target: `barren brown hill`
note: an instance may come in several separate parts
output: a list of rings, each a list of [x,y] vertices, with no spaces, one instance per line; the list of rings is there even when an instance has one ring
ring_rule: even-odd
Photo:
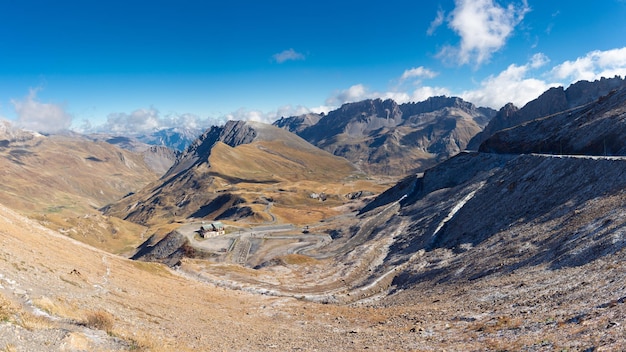
[[[116,219],[102,217],[98,209],[103,206],[141,188],[158,177],[146,164],[142,156],[123,150],[104,142],[95,143],[78,135],[67,136],[57,135],[46,136],[5,126],[0,135],[0,203],[8,205],[24,214],[37,219],[48,226],[61,231],[74,238],[111,250],[128,250],[141,240],[138,235],[143,231],[139,226]]]
[[[273,126],[259,123],[231,121],[223,127],[215,127],[209,130],[179,157],[175,164],[162,179],[106,208],[106,214],[146,225],[153,225],[188,219],[222,219],[255,223],[286,222],[300,224],[317,221],[338,213],[331,208],[347,202],[346,194],[360,190],[378,191],[385,187],[369,181],[349,162],[317,148],[293,134]]]

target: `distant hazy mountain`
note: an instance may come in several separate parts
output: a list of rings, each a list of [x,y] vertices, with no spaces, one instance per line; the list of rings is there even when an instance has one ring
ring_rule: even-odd
[[[519,109],[511,104],[506,105],[498,113],[487,125],[484,130],[473,138],[468,145],[468,149],[477,150],[481,143],[498,131],[518,125],[522,123],[565,111],[594,101],[603,96],[607,95],[610,91],[626,87],[626,80],[619,77],[615,77],[609,79],[603,78],[597,81],[580,81],[571,85],[566,90],[562,87],[552,88],[548,90],[535,99],[529,102],[523,107]]]
[[[325,115],[310,114],[285,118],[276,121],[274,125],[292,131],[313,144],[336,155],[344,157],[354,163],[367,173],[389,175],[403,175],[422,170],[465,149],[470,139],[482,130],[489,120],[495,115],[496,111],[488,108],[479,108],[457,97],[433,97],[422,102],[399,105],[391,99],[385,100],[377,99],[345,104],[340,108]]]
[[[177,151],[182,151],[186,148],[203,133],[204,129],[194,129],[174,127],[172,128],[163,129],[147,134],[139,135],[135,138],[140,141],[151,145],[164,146]]]

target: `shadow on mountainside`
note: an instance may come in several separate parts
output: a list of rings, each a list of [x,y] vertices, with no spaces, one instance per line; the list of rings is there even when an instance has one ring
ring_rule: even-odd
[[[455,279],[471,280],[497,272],[513,271],[521,267],[546,264],[552,269],[582,265],[599,258],[616,252],[625,247],[626,206],[626,160],[539,156],[535,155],[503,156],[464,153],[425,173],[421,187],[406,196],[399,214],[378,230],[387,233],[398,232],[383,263],[397,265],[408,261],[415,253],[422,252],[417,269],[396,277],[396,283],[408,284],[429,278],[444,281]],[[405,184],[401,188],[406,190],[411,188]]]

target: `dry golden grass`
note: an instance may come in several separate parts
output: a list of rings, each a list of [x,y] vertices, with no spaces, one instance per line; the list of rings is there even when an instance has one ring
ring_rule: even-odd
[[[304,255],[296,254],[290,254],[280,257],[280,258],[285,264],[292,265],[310,265],[319,264],[320,262],[319,260]]]
[[[31,313],[25,312],[21,312],[19,315],[19,325],[28,330],[31,331],[46,329],[50,329],[55,327],[58,325],[48,317],[41,315],[36,315]]]
[[[210,159],[211,169],[217,173],[245,180],[253,180],[257,182],[278,181],[285,180],[289,181],[308,180],[324,181],[330,179],[341,179],[356,171],[352,165],[344,159],[335,157],[328,153],[310,149],[303,150],[287,146],[281,141],[262,141],[252,144],[242,145],[232,148],[222,143],[217,143],[213,149]]]
[[[54,299],[55,300],[45,296],[41,296],[43,297],[33,299],[32,301],[34,306],[38,308],[51,315],[66,318],[77,321],[81,320],[81,311],[77,305],[69,303],[65,299],[61,297]]]
[[[109,313],[103,310],[96,310],[87,312],[83,322],[86,326],[95,329],[106,331],[108,333],[113,332],[114,320],[113,316]]]
[[[46,316],[38,315],[25,311],[21,306],[11,301],[10,301],[0,294],[0,322],[10,322],[20,326],[30,331],[44,329],[48,329],[56,326],[52,320]]]
[[[181,352],[191,352],[196,350],[183,345],[175,339],[155,339],[154,335],[147,332],[138,332],[130,333],[126,331],[121,331],[115,330],[110,334],[124,340],[129,344],[129,350],[133,351],[160,352],[180,351]]]
[[[7,300],[0,292],[0,322],[6,322],[11,320],[14,319],[14,315],[16,314],[18,310],[18,306],[11,301]]]
[[[132,265],[137,268],[147,272],[154,275],[161,276],[171,276],[171,272],[167,268],[165,265],[159,263],[151,262],[135,261],[131,261]]]
[[[111,253],[124,255],[134,251],[141,242],[141,234],[147,232],[146,227],[114,217],[104,216],[92,209],[90,209],[80,216],[73,215],[70,211],[62,210],[58,213],[44,214],[32,214],[31,218],[38,220],[41,224],[79,241],[83,242]]]
[[[127,193],[136,191],[157,178],[144,162],[141,155],[135,154],[106,143],[96,143],[78,138],[58,136],[48,136],[12,142],[10,146],[0,151],[0,169],[4,171],[0,186],[0,204],[10,204],[12,208],[40,222],[73,238],[114,253],[124,253],[136,246],[141,231],[138,226],[121,220],[100,218],[98,208],[118,200]]]

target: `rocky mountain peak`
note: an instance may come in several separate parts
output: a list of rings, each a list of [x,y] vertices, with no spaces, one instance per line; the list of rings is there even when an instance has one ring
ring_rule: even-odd
[[[394,100],[390,99],[383,100],[379,98],[377,99],[370,99],[358,102],[344,104],[337,110],[342,114],[352,116],[356,115],[367,116],[376,116],[388,118],[394,113],[399,113],[399,106]]]
[[[272,124],[278,127],[287,130],[293,133],[299,134],[301,132],[305,129],[311,126],[316,124],[325,114],[308,113],[303,115],[287,117],[282,117],[278,120]]]
[[[235,147],[242,144],[248,144],[252,142],[257,136],[257,132],[251,124],[244,121],[228,121],[223,127],[217,139],[217,140],[222,142],[232,147]]]
[[[566,90],[562,87],[554,87],[549,89],[537,98],[529,102],[523,107],[517,111],[505,116],[499,115],[493,118],[485,128],[483,132],[475,136],[469,143],[468,148],[475,150],[479,147],[481,143],[500,130],[512,127],[535,119],[544,117],[565,111],[594,101],[603,96],[605,96],[612,91],[626,86],[626,81],[617,75],[616,77],[608,79],[604,78],[592,82],[586,81],[580,81],[571,85]]]
[[[477,109],[473,103],[467,102],[458,97],[437,96],[431,97],[421,102],[414,102],[402,104],[401,108],[405,115],[409,116],[431,112],[441,110],[447,108],[458,108],[470,113],[476,111]]]
[[[199,137],[179,156],[171,169],[165,174],[165,178],[175,175],[199,163],[207,163],[213,147],[218,141],[233,147],[243,144],[251,143],[257,136],[256,130],[248,123],[244,121],[229,121],[223,126],[213,126],[207,130]]]

